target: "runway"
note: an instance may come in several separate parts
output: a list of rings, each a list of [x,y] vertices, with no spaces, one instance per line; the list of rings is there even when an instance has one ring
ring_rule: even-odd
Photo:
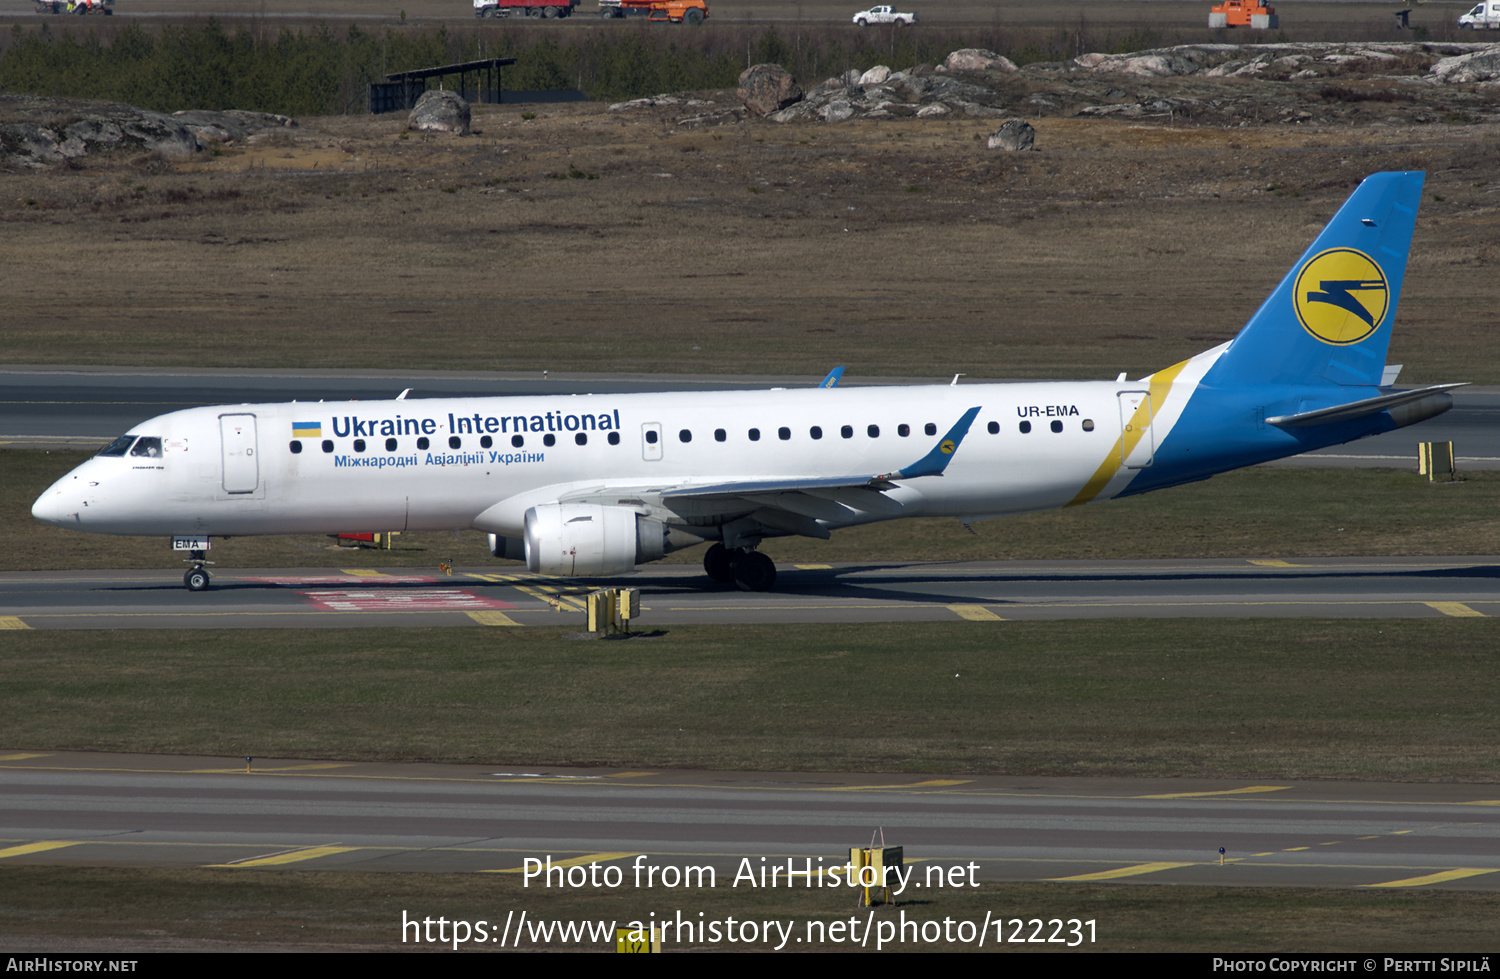
[[[582,770],[255,760],[250,774],[241,759],[0,752],[0,863],[304,869],[403,872],[522,872],[527,858],[620,867],[627,877],[634,865],[712,868],[723,887],[744,867],[834,866],[879,827],[920,872],[915,888],[939,886],[924,867],[939,866],[962,881],[1112,880],[1125,883],[1500,889],[1500,791],[1492,786],[1124,779],[1096,779]]]
[[[167,412],[202,405],[301,401],[391,399],[409,387],[412,398],[746,389],[814,386],[821,377],[677,375],[625,375],[456,372],[193,370],[62,367],[0,367],[0,448],[99,448],[139,422]],[[1455,390],[1453,410],[1418,426],[1294,457],[1274,464],[1414,469],[1418,441],[1454,441],[1459,469],[1500,469],[1500,387],[1473,387]],[[943,383],[948,379],[846,376],[844,386]]]
[[[187,593],[177,571],[14,572],[0,575],[0,629],[276,628],[585,626],[585,595],[599,587],[641,588],[642,613],[633,628],[647,631],[679,625],[973,621],[990,623],[1091,618],[1240,617],[1430,618],[1500,615],[1500,557],[1462,557],[1009,562],[783,566],[774,593],[749,593],[711,584],[696,566],[653,566],[638,574],[588,583],[530,575],[513,565],[455,570],[455,574],[368,569],[220,569],[210,591]]]

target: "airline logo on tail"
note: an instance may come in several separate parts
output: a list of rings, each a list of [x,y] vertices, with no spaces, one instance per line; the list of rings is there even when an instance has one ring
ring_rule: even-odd
[[[1382,323],[1389,308],[1390,294],[1386,276],[1378,264],[1365,253],[1350,248],[1336,248],[1321,252],[1306,263],[1296,279],[1294,303],[1299,321],[1310,334],[1326,344],[1343,345],[1357,343],[1376,331]]]

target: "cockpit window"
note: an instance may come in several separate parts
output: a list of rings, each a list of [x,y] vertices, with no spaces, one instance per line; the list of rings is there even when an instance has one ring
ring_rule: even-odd
[[[141,437],[130,451],[132,457],[162,458],[162,440],[157,437]]]
[[[101,456],[123,457],[135,441],[137,437],[133,435],[125,435],[118,438],[103,449],[97,454]]]

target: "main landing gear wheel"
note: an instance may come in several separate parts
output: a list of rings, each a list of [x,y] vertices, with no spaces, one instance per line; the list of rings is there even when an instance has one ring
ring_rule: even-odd
[[[184,583],[189,591],[196,592],[207,590],[210,583],[210,574],[204,567],[195,567],[188,570],[184,576]]]
[[[735,557],[739,552],[726,548],[720,543],[714,543],[706,552],[704,558],[704,571],[712,581],[723,584],[727,584],[734,580],[732,569],[732,563]]]
[[[776,569],[773,561],[763,554],[753,551],[746,551],[735,556],[731,564],[731,572],[736,586],[741,590],[753,592],[762,592],[770,590],[774,584],[776,576]]]

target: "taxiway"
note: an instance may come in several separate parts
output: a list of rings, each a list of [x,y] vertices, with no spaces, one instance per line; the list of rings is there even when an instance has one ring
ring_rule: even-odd
[[[1202,780],[1096,779],[589,770],[255,760],[248,766],[238,759],[12,752],[0,754],[0,861],[7,863],[301,868],[327,870],[522,873],[528,857],[578,865],[710,867],[725,887],[743,867],[831,867],[882,827],[888,844],[904,846],[907,864],[961,869],[973,881],[1057,880],[1266,886],[1445,887],[1480,891],[1500,888],[1500,800],[1493,786]]]
[[[585,595],[599,587],[641,588],[639,629],[698,624],[1044,620],[1125,617],[1481,617],[1500,614],[1500,557],[1463,557],[1004,562],[782,566],[776,592],[749,593],[711,584],[696,566],[656,566],[618,579],[584,582],[531,575],[515,565],[455,570],[453,575],[376,569],[220,569],[209,591],[188,593],[176,571],[65,571],[0,573],[0,627],[36,629],[513,626],[584,626]]]

